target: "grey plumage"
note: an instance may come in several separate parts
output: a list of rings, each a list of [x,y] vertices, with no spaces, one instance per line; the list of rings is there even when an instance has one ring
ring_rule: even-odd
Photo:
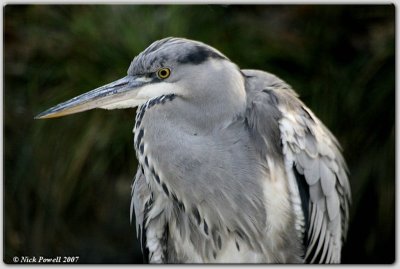
[[[134,144],[139,164],[132,190],[131,219],[135,213],[137,234],[145,257],[149,262],[240,262],[299,263],[306,262],[339,263],[342,244],[346,238],[351,196],[345,162],[341,154],[337,140],[319,120],[298,98],[289,85],[274,75],[256,70],[241,70],[219,51],[202,43],[180,38],[167,38],[155,42],[135,58],[129,67],[127,77],[61,104],[40,114],[39,118],[57,117],[98,107],[108,109],[139,106],[134,127]]]

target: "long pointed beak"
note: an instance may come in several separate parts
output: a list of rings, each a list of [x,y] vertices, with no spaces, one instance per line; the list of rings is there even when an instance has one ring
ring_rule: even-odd
[[[127,76],[118,80],[73,98],[65,102],[59,104],[37,115],[34,119],[43,119],[59,117],[97,108],[103,108],[107,109],[116,108],[134,107],[144,102],[142,100],[137,98],[137,93],[140,88],[149,83],[140,77]]]

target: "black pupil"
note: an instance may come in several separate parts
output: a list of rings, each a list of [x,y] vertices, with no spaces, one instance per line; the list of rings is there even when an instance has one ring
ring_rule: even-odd
[[[165,70],[161,70],[160,73],[161,76],[163,77],[167,76],[167,71]]]

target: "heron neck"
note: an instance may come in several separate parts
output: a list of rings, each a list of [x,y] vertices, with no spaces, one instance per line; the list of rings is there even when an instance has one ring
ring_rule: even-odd
[[[184,127],[189,126],[197,131],[207,133],[223,128],[238,117],[244,115],[246,106],[246,94],[242,80],[238,79],[237,81],[233,80],[227,81],[222,80],[218,83],[210,81],[208,86],[192,91],[199,94],[190,98],[177,98],[170,105],[172,110],[168,114],[172,117],[168,118],[178,126]],[[167,106],[165,110],[170,110]]]

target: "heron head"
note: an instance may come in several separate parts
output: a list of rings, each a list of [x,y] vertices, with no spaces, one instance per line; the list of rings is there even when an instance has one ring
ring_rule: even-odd
[[[39,114],[35,118],[39,119],[59,117],[96,108],[110,109],[125,108],[132,108],[142,104],[154,97],[171,94],[188,99],[198,99],[204,96],[212,97],[214,89],[228,88],[226,84],[243,84],[242,78],[239,69],[219,51],[203,43],[182,38],[173,38],[169,37],[155,42],[133,59],[127,73],[127,76],[61,103]]]

